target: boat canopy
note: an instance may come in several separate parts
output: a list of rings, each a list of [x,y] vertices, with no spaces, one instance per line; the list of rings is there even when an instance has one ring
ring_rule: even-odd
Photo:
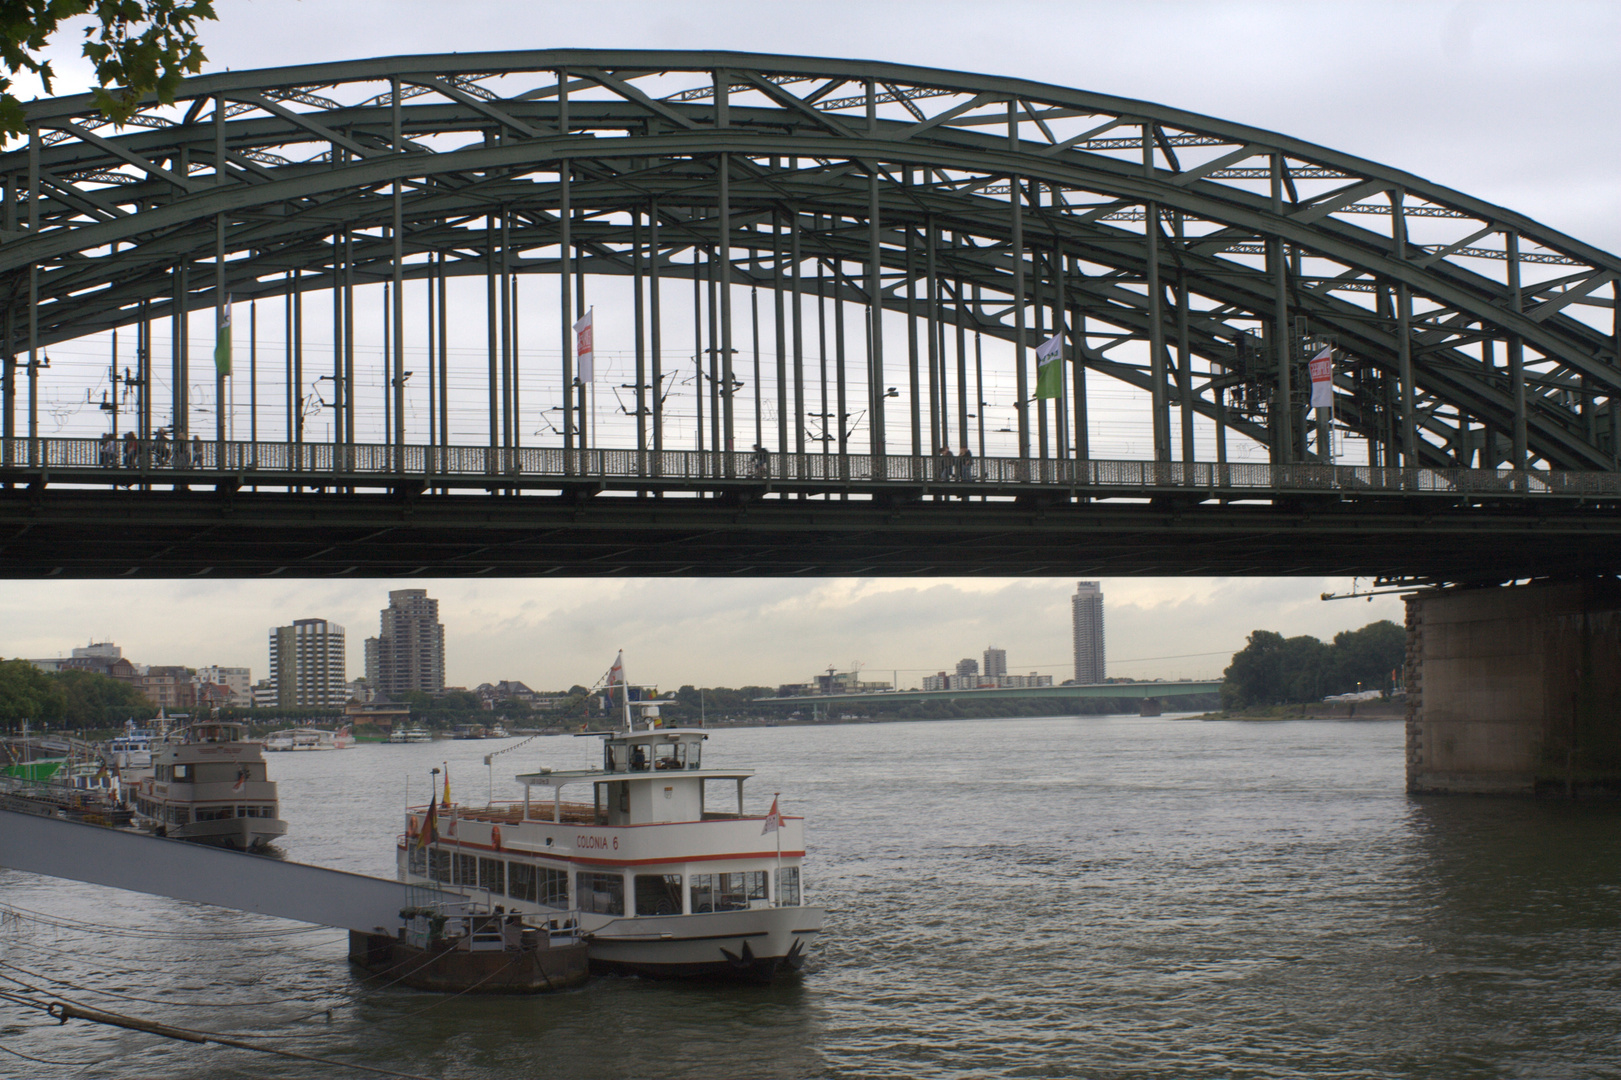
[[[657,729],[649,731],[589,733],[604,739],[603,765],[600,769],[570,770],[541,769],[537,772],[518,775],[515,779],[526,786],[559,788],[571,783],[670,779],[674,772],[685,778],[744,780],[754,775],[753,769],[703,770],[701,760],[702,743],[709,736],[701,729]]]
[[[219,721],[207,721],[193,724],[183,729],[183,741],[189,743],[216,743],[244,741],[247,731],[246,725],[236,723]]]

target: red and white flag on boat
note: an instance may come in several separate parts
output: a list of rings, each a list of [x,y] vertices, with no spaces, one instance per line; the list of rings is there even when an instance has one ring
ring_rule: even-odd
[[[778,799],[774,797],[772,807],[764,820],[762,835],[776,831],[780,828],[782,820],[778,804]]]
[[[622,650],[620,650],[608,673],[607,684],[607,696],[611,704],[613,699],[614,687],[617,685],[622,687],[625,682],[625,677],[622,660]]]
[[[577,336],[576,352],[578,380],[582,383],[594,382],[594,363],[593,320],[594,307],[572,325]]]

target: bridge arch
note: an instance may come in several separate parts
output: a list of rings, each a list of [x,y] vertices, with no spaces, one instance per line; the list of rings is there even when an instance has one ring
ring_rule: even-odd
[[[28,143],[0,157],[6,237],[0,248],[7,340],[5,435],[37,435],[45,349],[115,327],[137,327],[145,360],[143,405],[140,425],[195,433],[213,414],[189,324],[233,302],[333,291],[330,337],[302,366],[298,417],[319,373],[326,373],[331,442],[355,442],[378,403],[354,374],[356,286],[391,287],[385,442],[453,441],[446,402],[457,383],[484,377],[491,445],[517,447],[548,426],[563,445],[662,447],[673,429],[712,448],[763,443],[784,453],[829,447],[915,455],[981,432],[987,411],[969,385],[968,341],[992,341],[990,378],[1009,384],[1004,453],[1020,457],[1088,457],[1088,373],[1132,386],[1149,406],[1140,458],[1225,460],[1228,436],[1264,447],[1272,464],[1321,460],[1305,416],[1306,360],[1328,346],[1336,359],[1334,417],[1372,465],[1614,469],[1619,441],[1616,299],[1621,260],[1508,210],[1375,163],[1277,134],[1164,106],[1020,80],[861,61],[728,53],[562,50],[389,58],[203,76],[184,83],[173,108],[148,107],[118,132],[100,122],[86,96],[31,104]],[[584,432],[569,342],[553,337],[542,360],[514,333],[514,282],[541,277],[572,310],[608,279],[635,278],[641,309],[603,314],[634,330],[638,366],[611,421]],[[446,328],[421,322],[432,287],[402,297],[402,284],[486,278],[485,362],[462,372],[443,365]],[[816,289],[867,311],[843,349],[844,407],[823,401],[806,333]],[[696,284],[698,341],[674,346],[652,323],[656,279],[676,305],[676,281]],[[1065,334],[1066,386],[1059,402],[1037,401],[1034,348],[1057,324]],[[664,422],[672,374],[691,368],[699,355],[689,416]],[[443,375],[406,385],[405,348],[438,350]],[[755,333],[766,334],[762,378],[737,370]],[[740,326],[743,289],[768,291],[765,315]],[[544,368],[546,391],[518,394]],[[171,322],[169,357],[153,346]],[[543,426],[527,409],[559,414]]]

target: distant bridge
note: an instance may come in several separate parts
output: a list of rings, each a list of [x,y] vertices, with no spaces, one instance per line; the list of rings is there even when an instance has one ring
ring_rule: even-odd
[[[991,700],[1010,699],[1043,700],[1110,699],[1158,700],[1218,693],[1222,685],[1222,680],[1179,680],[1175,681],[1117,683],[927,691],[913,690],[810,695],[755,699],[755,705],[817,705],[886,704],[906,702]]]

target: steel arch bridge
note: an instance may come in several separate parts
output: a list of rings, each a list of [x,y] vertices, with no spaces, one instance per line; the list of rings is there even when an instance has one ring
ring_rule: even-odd
[[[386,58],[199,77],[114,131],[82,96],[31,104],[27,144],[0,156],[4,365],[0,519],[6,573],[675,572],[1345,572],[1469,580],[1619,569],[1618,258],[1507,210],[1387,167],[1288,137],[1163,106],[1014,79],[870,62],[734,53],[558,50]],[[42,432],[51,350],[115,333],[105,390],[134,444],[108,452],[98,431]],[[624,344],[603,421],[570,325],[602,299],[598,336]],[[222,333],[250,360],[247,416],[208,355]],[[121,520],[129,549],[115,559],[76,542],[91,521]],[[219,537],[219,507],[263,525],[258,543]],[[1329,358],[1333,407],[1311,410],[1311,362]],[[1122,414],[1141,431],[1130,455],[1102,435]],[[978,451],[966,473],[935,458],[953,445]]]

